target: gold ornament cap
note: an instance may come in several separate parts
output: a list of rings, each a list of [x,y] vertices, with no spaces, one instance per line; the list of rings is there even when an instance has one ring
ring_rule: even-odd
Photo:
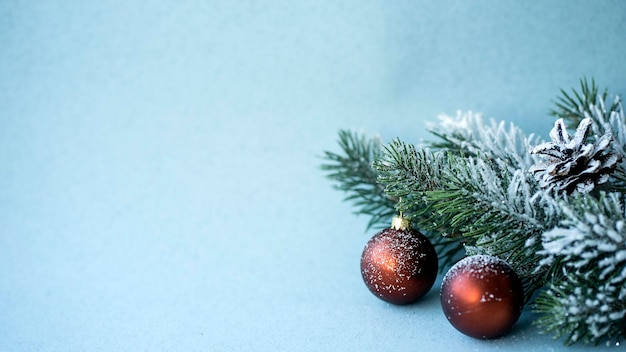
[[[406,230],[411,228],[411,220],[405,217],[401,214],[396,216],[395,215],[393,219],[392,220],[391,228],[397,230]]]

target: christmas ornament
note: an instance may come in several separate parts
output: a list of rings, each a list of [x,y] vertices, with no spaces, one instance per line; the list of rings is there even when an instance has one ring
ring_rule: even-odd
[[[450,269],[443,280],[441,291],[441,301],[443,310],[447,319],[457,330],[471,337],[486,339],[498,337],[507,332],[517,321],[521,314],[524,301],[524,293],[520,279],[506,262],[495,257],[484,255],[476,255],[461,260]]]
[[[391,228],[385,229],[373,236],[364,248],[361,259],[361,271],[364,282],[372,293],[384,301],[395,304],[407,304],[414,303],[428,292],[433,285],[437,275],[438,267],[438,259],[434,248],[430,241],[423,235],[410,227],[410,222],[405,218],[400,216],[393,219]]]
[[[609,174],[614,171],[621,160],[621,156],[608,150],[612,137],[610,133],[603,135],[594,143],[585,144],[593,121],[589,118],[585,118],[580,123],[574,136],[570,136],[567,131],[563,119],[558,119],[550,133],[552,141],[541,144],[531,149],[530,153],[542,155],[546,161],[532,166],[529,171],[534,173],[542,188],[553,188],[559,191],[564,191],[569,194],[576,190],[581,193],[586,193],[594,189],[596,185],[606,183],[609,179]]]

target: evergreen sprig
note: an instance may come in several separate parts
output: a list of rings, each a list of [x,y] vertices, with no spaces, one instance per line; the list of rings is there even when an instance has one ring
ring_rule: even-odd
[[[386,193],[403,198],[399,208],[416,219],[419,228],[449,240],[445,249],[458,249],[461,243],[473,254],[490,254],[501,258],[512,264],[522,278],[527,299],[542,285],[534,265],[540,258],[536,252],[541,248],[539,238],[548,225],[555,222],[556,204],[549,195],[532,197],[537,189],[533,182],[528,180],[526,174],[517,170],[509,174],[509,169],[490,159],[461,156],[447,151],[432,152],[427,149],[416,150],[414,146],[396,140],[385,148],[385,153],[373,164],[379,173],[379,182],[385,185]],[[454,263],[451,255],[443,258],[444,264]],[[550,203],[549,207],[535,207],[535,203]],[[530,238],[535,239],[532,245],[527,245]],[[458,251],[447,252],[456,255]],[[546,208],[552,211],[543,212]]]
[[[543,315],[537,321],[537,325],[558,337],[565,337],[565,343],[570,344],[580,341],[598,343],[604,340],[618,338],[624,334],[626,310],[626,217],[624,203],[624,195],[619,193],[602,193],[599,198],[578,196],[564,200],[562,206],[564,217],[557,226],[543,234],[543,250],[539,252],[544,258],[540,261],[540,265],[557,267],[559,275],[548,284],[548,288],[536,299],[536,310]]]
[[[430,131],[438,140],[428,142],[428,146],[437,150],[445,150],[458,155],[473,156],[480,156],[497,162],[501,168],[509,169],[511,173],[518,169],[527,169],[537,160],[528,151],[531,145],[537,144],[539,140],[535,135],[526,136],[523,131],[513,124],[502,121],[498,122],[491,120],[485,122],[481,114],[469,112],[457,112],[456,116],[439,115],[439,125],[431,126]]]
[[[564,121],[571,129],[587,118],[592,121],[590,144],[602,137],[603,148],[610,137],[607,153],[614,153],[622,157],[614,169],[610,170],[610,180],[588,193],[559,193],[541,186],[529,171],[539,160],[528,151],[543,141],[533,135],[526,135],[514,125],[492,120],[486,123],[478,113],[458,113],[456,117],[442,116],[439,124],[430,130],[437,140],[418,146],[395,140],[384,146],[377,140],[344,131],[340,131],[340,145],[344,154],[326,152],[323,168],[358,208],[357,213],[371,215],[370,225],[386,223],[395,211],[401,211],[413,219],[416,227],[429,236],[437,248],[444,271],[465,248],[466,255],[481,254],[494,255],[508,262],[522,278],[527,303],[538,290],[533,306],[538,316],[534,323],[543,331],[564,339],[565,344],[580,342],[597,343],[626,337],[626,121],[620,98],[616,96],[610,103],[607,90],[600,91],[595,82],[582,79],[580,89],[569,93],[562,89],[551,113]],[[586,160],[590,168],[581,172],[593,172],[594,160]],[[567,145],[581,154],[585,149]],[[576,160],[563,159],[576,168]]]
[[[383,227],[388,224],[395,211],[397,199],[384,193],[384,186],[377,182],[378,174],[372,167],[372,163],[381,153],[381,142],[379,138],[369,138],[362,133],[346,130],[340,130],[338,143],[342,152],[338,153],[329,151],[324,152],[325,163],[320,167],[327,172],[327,177],[333,181],[335,188],[346,193],[345,201],[352,202],[356,209],[355,213],[365,215],[370,217],[366,228]]]
[[[561,95],[554,101],[555,107],[550,110],[550,115],[559,118],[564,118],[568,123],[568,128],[575,128],[582,120],[590,115],[595,115],[600,120],[608,120],[608,117],[614,112],[621,110],[619,97],[615,97],[615,100],[610,104],[608,112],[605,108],[608,96],[608,88],[600,92],[599,88],[593,79],[589,82],[585,77],[580,80],[580,91],[572,89],[570,94],[565,89],[560,89]]]
[[[422,149],[418,151],[414,145],[405,143],[399,140],[395,140],[384,148],[384,153],[374,162],[373,167],[379,173],[378,182],[385,187],[385,192],[399,200],[396,208],[407,217],[412,219],[414,225],[428,236],[437,250],[440,264],[440,271],[457,261],[464,248],[452,231],[442,236],[442,231],[446,230],[444,224],[439,222],[433,222],[433,217],[428,207],[429,203],[428,195],[433,191],[441,188],[442,174],[448,166],[450,161],[447,154],[442,152],[434,153],[427,149]]]

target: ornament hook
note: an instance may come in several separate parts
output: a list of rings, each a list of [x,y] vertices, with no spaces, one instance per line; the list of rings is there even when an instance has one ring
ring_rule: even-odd
[[[399,214],[399,215],[393,217],[392,221],[391,228],[397,230],[406,230],[411,228],[411,222],[409,218],[404,217],[403,213],[400,209]],[[398,203],[399,205],[402,200],[402,197],[400,197]]]

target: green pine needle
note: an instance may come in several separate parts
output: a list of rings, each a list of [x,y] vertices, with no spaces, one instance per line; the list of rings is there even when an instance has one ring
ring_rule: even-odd
[[[381,144],[378,138],[369,138],[362,134],[352,131],[340,130],[338,143],[342,153],[325,151],[323,157],[325,161],[320,168],[326,172],[326,176],[334,182],[334,187],[347,194],[344,200],[352,203],[356,208],[355,213],[365,215],[370,217],[366,228],[382,227],[390,222],[395,210],[396,199],[385,194],[384,187],[377,182],[378,173],[372,167],[372,163],[381,152]]]
[[[576,128],[583,119],[588,116],[595,117],[593,112],[590,107],[602,106],[602,118],[608,121],[608,117],[611,113],[620,110],[619,100],[617,100],[611,103],[608,111],[604,110],[608,94],[608,89],[604,89],[601,93],[593,78],[590,83],[585,77],[580,80],[580,92],[574,89],[569,93],[563,89],[560,90],[561,95],[554,102],[555,108],[550,110],[550,115],[559,118],[563,118],[566,122],[568,127],[573,129]],[[598,122],[597,116],[594,121]]]

